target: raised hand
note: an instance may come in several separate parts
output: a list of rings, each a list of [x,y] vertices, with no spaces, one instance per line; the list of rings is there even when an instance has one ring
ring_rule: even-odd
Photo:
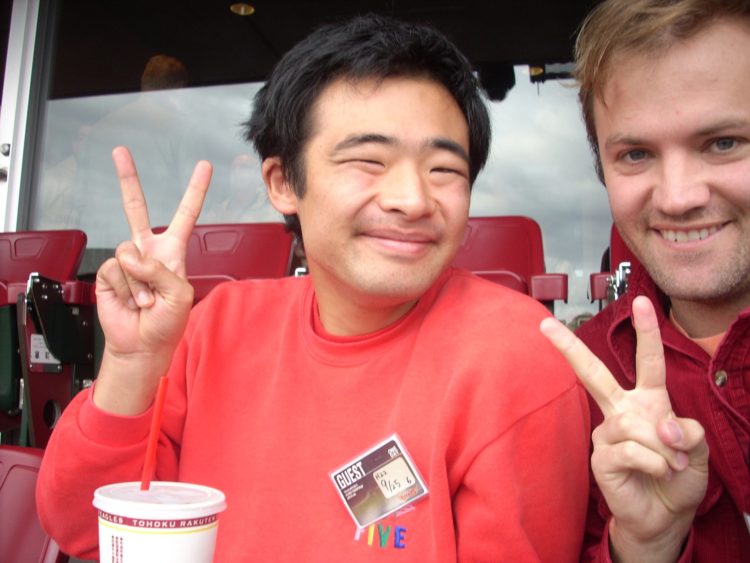
[[[146,203],[134,163],[129,151],[122,146],[113,150],[113,159],[120,183],[123,204],[132,239],[119,245],[115,257],[104,263],[97,273],[97,307],[100,321],[105,337],[105,348],[93,400],[100,408],[122,414],[136,414],[145,410],[151,402],[160,376],[166,372],[175,348],[184,330],[193,301],[193,289],[186,280],[185,261],[187,242],[199,215],[210,181],[211,165],[203,160],[197,164],[185,193],[167,230],[157,235],[151,231]]]
[[[593,453],[591,461],[594,476],[613,516],[610,526],[610,538],[619,561],[675,561],[692,523],[696,510],[706,491],[708,475],[708,450],[702,426],[696,420],[675,418],[667,391],[665,362],[657,319],[652,304],[647,298],[640,296],[633,301],[633,313],[637,339],[636,364],[637,381],[634,390],[623,390],[607,368],[579,339],[555,319],[545,319],[540,326],[543,333],[566,358],[603,413],[604,421],[592,434]]]

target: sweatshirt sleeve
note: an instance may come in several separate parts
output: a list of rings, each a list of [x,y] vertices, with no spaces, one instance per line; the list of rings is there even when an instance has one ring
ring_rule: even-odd
[[[589,440],[588,411],[583,391],[577,384],[518,421],[479,453],[466,474],[454,502],[458,544],[458,561],[578,561],[583,537],[588,491],[588,462]]]
[[[122,416],[110,414],[96,407],[92,399],[92,389],[87,389],[77,395],[64,411],[56,426],[46,450],[37,481],[36,498],[39,517],[43,527],[65,553],[85,559],[98,559],[98,534],[96,509],[92,505],[94,489],[106,484],[140,480],[151,416],[151,408],[139,416]],[[177,450],[166,435],[161,433],[158,449],[157,479],[174,480],[177,474]]]

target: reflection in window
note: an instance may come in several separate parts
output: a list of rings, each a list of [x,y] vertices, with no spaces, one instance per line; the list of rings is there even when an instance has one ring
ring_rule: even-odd
[[[89,237],[89,248],[113,248],[129,234],[122,211],[118,186],[110,156],[112,148],[120,144],[128,146],[134,155],[154,226],[168,224],[197,159],[211,160],[215,173],[200,222],[281,221],[281,216],[268,204],[257,157],[243,140],[240,125],[249,115],[252,98],[260,85],[255,83],[52,100],[47,103],[42,158],[33,199],[30,228],[83,228]],[[471,214],[477,216],[515,214],[531,216],[543,230],[547,271],[569,274],[569,304],[556,304],[555,315],[569,321],[578,314],[596,311],[587,298],[589,273],[599,270],[611,223],[605,191],[595,176],[573,85],[552,81],[539,85],[530,83],[527,67],[516,67],[516,83],[502,102],[492,102],[493,140],[490,161],[473,188]]]
[[[258,84],[168,90],[56,100],[48,101],[44,138],[44,155],[38,177],[31,220],[32,228],[80,228],[88,233],[88,248],[113,248],[129,235],[123,213],[119,188],[110,155],[116,145],[126,145],[133,154],[147,201],[152,226],[168,224],[198,159],[207,159],[214,165],[214,173],[201,222],[280,221],[281,217],[268,203],[260,173],[259,163],[251,147],[243,141],[240,124],[247,118]]]

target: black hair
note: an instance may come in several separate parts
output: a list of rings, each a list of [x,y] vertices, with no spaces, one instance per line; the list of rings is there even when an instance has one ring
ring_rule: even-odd
[[[439,31],[429,25],[408,23],[385,16],[371,14],[356,17],[345,22],[320,27],[288,51],[277,64],[268,80],[256,95],[251,118],[244,124],[246,139],[251,142],[262,159],[274,156],[280,157],[283,173],[298,197],[304,197],[305,185],[304,147],[311,134],[311,110],[321,92],[334,81],[343,78],[355,81],[370,78],[383,79],[395,76],[411,76],[430,79],[442,85],[450,92],[467,120],[469,132],[470,181],[471,185],[487,160],[491,133],[489,116],[481,94],[479,82],[465,56]],[[288,226],[302,240],[297,216],[284,216]]]

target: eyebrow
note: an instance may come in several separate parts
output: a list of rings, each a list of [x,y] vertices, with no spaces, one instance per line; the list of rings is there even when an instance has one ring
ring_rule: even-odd
[[[358,146],[371,143],[389,145],[397,145],[397,140],[393,137],[386,136],[379,134],[368,133],[364,134],[357,134],[351,135],[335,145],[334,152],[337,152]]]
[[[746,127],[750,124],[748,120],[740,118],[738,119],[728,118],[730,119],[723,120],[699,130],[698,133],[699,136],[710,136],[727,130],[728,129],[734,129]]]
[[[632,146],[639,145],[643,144],[643,141],[637,138],[628,136],[623,134],[616,134],[606,139],[605,144],[605,148],[608,148],[614,145],[625,145]]]
[[[380,134],[369,133],[363,134],[355,134],[349,136],[335,145],[333,152],[339,152],[354,147],[372,143],[393,146],[400,145],[397,138]],[[428,139],[423,145],[423,147],[444,150],[452,153],[463,159],[467,164],[471,162],[466,150],[458,143],[446,138],[439,137]]]
[[[730,118],[709,125],[696,131],[694,137],[709,137],[713,135],[720,134],[727,130],[742,128],[746,127],[750,125],[750,121],[740,118],[736,119]],[[615,145],[638,146],[646,142],[636,137],[632,137],[625,134],[616,134],[605,140],[605,148]]]
[[[463,159],[468,164],[470,164],[470,157],[464,148],[458,143],[449,139],[441,138],[430,139],[426,144],[430,147],[448,151]]]

